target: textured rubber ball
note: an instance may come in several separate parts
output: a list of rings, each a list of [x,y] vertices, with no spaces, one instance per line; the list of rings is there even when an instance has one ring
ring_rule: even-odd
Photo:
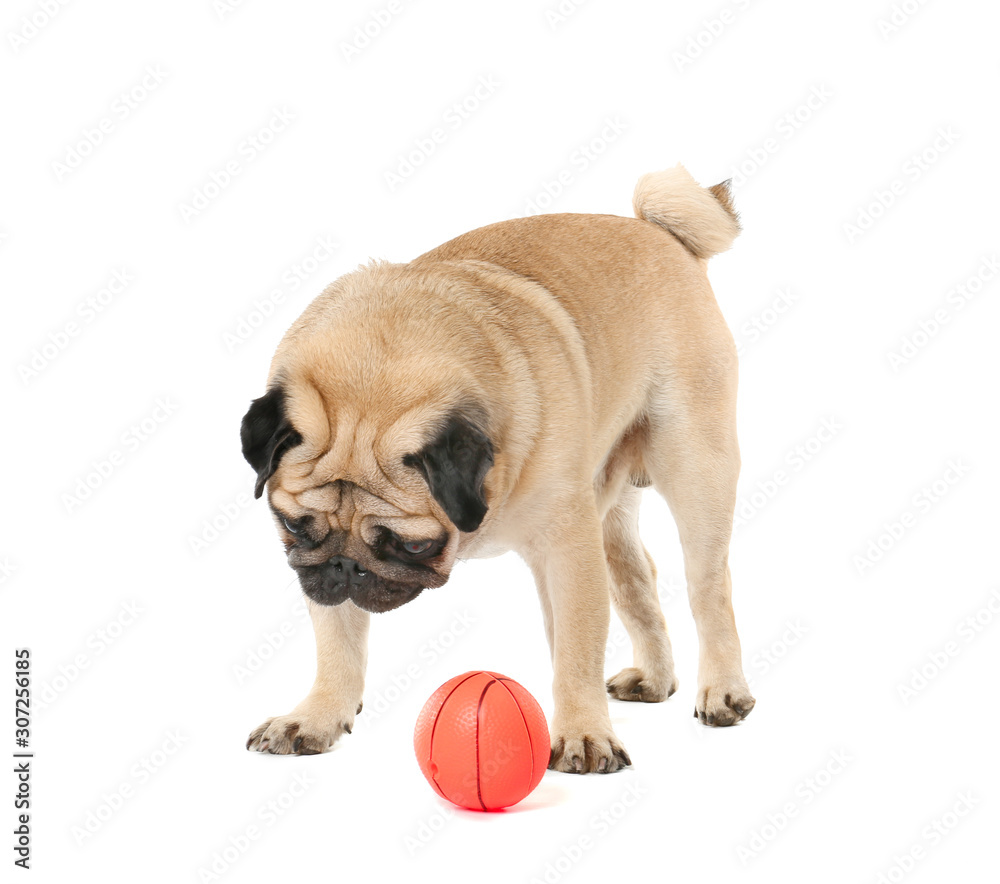
[[[550,751],[549,734],[544,714],[534,697],[519,683],[498,673],[486,671],[472,671],[452,678],[435,691],[418,716],[414,737],[415,752],[423,774],[438,794],[457,805],[474,810],[493,811],[516,804],[532,792],[541,780],[548,764]]]

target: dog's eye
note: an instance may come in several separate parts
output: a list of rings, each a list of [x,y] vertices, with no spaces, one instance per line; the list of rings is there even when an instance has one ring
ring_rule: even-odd
[[[433,543],[430,539],[425,541],[412,541],[404,542],[402,546],[404,551],[411,555],[418,555],[430,549]]]
[[[294,535],[299,535],[300,533],[299,529],[294,526],[287,518],[283,518],[282,520],[285,528],[288,532]]]

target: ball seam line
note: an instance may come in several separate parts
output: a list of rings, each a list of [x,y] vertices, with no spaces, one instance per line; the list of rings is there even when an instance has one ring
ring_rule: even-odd
[[[531,731],[524,716],[524,712],[516,695],[503,683],[511,679],[499,678],[496,680],[499,681],[507,692],[511,697],[524,725],[531,757],[531,764],[529,778],[529,782],[533,781],[534,777],[534,748]]]
[[[496,683],[496,679],[492,677],[492,680],[485,685],[480,696],[477,710],[476,733],[476,774],[477,796],[481,806],[484,811],[488,810],[482,798],[480,768],[480,744],[479,737],[481,725],[481,712],[485,695],[492,684]]]
[[[435,714],[434,721],[431,730],[431,734],[428,749],[428,764],[434,764],[434,738],[438,722],[445,705],[455,692],[467,681],[479,674],[479,671],[472,671],[465,674],[465,677],[453,687],[442,701]],[[432,784],[441,797],[449,801],[452,801],[444,792],[441,786],[437,784],[436,776],[432,778]]]

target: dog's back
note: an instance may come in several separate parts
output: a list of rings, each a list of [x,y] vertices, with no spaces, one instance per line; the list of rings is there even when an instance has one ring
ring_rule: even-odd
[[[706,276],[707,259],[730,246],[740,230],[727,183],[702,189],[682,166],[643,176],[635,188],[634,205],[637,218],[598,214],[552,214],[513,219],[470,231],[420,256],[409,265],[423,270],[485,261],[543,287],[567,310],[585,343],[592,367],[610,363],[620,370],[609,372],[620,379],[624,361],[654,362],[681,354],[692,340],[721,339],[725,350],[732,342]]]

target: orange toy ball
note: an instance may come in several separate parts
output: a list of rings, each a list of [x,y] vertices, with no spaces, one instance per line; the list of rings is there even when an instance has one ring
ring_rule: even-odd
[[[518,803],[535,789],[547,768],[550,752],[549,735],[544,713],[532,695],[516,681],[495,672],[471,671],[451,679],[437,689],[424,706],[418,718],[414,735],[414,748],[423,774],[438,794],[457,805],[474,810],[498,810]]]

